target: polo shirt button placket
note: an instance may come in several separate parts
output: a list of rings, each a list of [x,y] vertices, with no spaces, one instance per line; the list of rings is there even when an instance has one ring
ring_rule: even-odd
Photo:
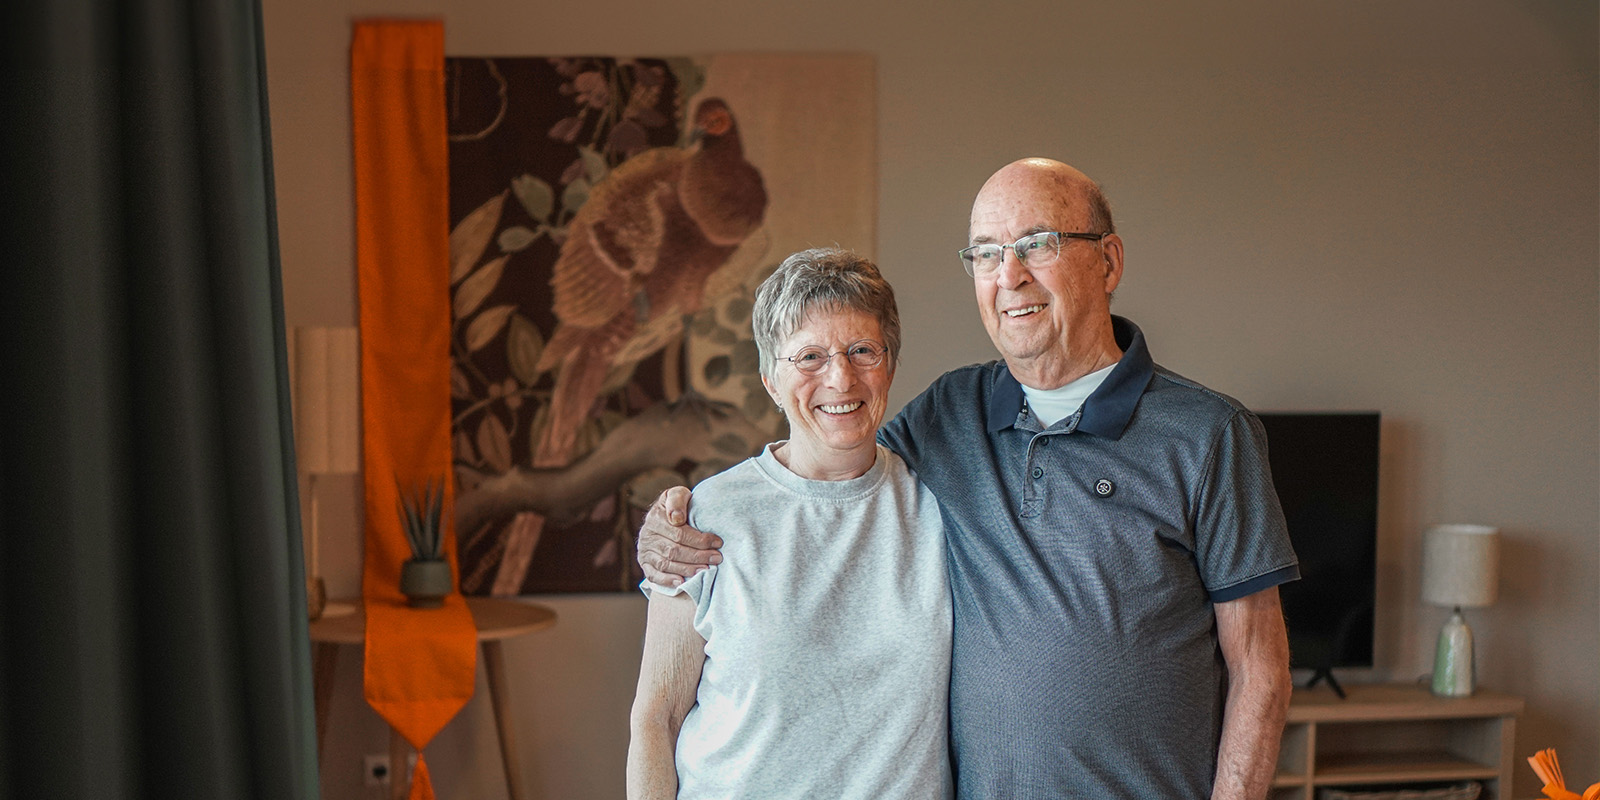
[[[1032,477],[1036,480],[1041,479],[1043,475],[1043,470],[1041,467],[1035,466],[1032,471]]]

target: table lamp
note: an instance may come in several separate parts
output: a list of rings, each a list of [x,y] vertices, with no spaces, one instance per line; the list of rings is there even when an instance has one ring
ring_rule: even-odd
[[[311,620],[320,617],[327,598],[319,567],[317,482],[320,475],[354,474],[360,470],[359,342],[357,328],[296,327],[291,352],[291,374],[293,378],[293,409],[298,471],[309,476],[309,524],[306,544],[308,609]]]
[[[1431,691],[1436,695],[1450,697],[1469,697],[1475,689],[1473,635],[1462,614],[1462,608],[1488,606],[1496,601],[1499,566],[1499,531],[1494,528],[1476,525],[1449,524],[1431,527],[1424,533],[1422,597],[1425,603],[1453,608],[1452,614],[1441,630],[1437,644]]]

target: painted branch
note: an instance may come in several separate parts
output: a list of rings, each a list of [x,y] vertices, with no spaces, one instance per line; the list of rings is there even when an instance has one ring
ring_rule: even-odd
[[[635,476],[653,468],[672,468],[683,460],[702,461],[715,457],[726,459],[731,456],[712,444],[729,433],[753,444],[766,442],[767,436],[729,404],[691,401],[671,406],[661,403],[620,424],[587,456],[566,468],[526,469],[519,467],[488,479],[458,498],[455,506],[456,528],[460,536],[470,536],[490,522],[529,510],[557,520],[570,520]]]

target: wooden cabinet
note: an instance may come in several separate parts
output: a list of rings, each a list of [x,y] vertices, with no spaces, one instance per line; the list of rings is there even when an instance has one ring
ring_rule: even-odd
[[[1515,721],[1525,705],[1520,697],[1482,690],[1467,698],[1439,698],[1422,685],[1359,685],[1347,687],[1348,699],[1341,700],[1328,688],[1296,689],[1288,715],[1271,800],[1316,800],[1319,788],[1383,786],[1477,780],[1485,786],[1480,798],[1495,800],[1511,799]]]

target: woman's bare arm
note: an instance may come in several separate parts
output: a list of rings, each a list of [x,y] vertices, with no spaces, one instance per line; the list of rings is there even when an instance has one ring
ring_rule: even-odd
[[[697,689],[705,656],[705,641],[693,627],[696,604],[691,598],[683,594],[669,596],[653,592],[650,597],[645,641],[639,681],[631,716],[631,736],[627,760],[627,797],[631,800],[671,800],[677,796],[678,782],[675,763],[676,741],[684,719],[696,700]]]

